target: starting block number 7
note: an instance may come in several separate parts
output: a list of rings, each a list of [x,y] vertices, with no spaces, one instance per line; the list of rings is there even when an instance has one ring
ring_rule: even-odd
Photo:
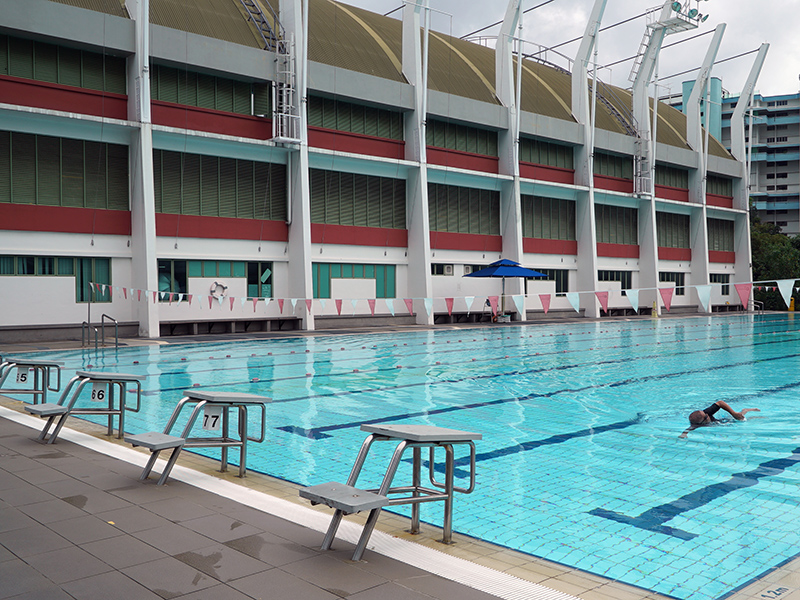
[[[218,431],[220,428],[220,424],[222,413],[222,406],[213,406],[207,405],[204,407],[203,422],[203,429],[209,431]]]

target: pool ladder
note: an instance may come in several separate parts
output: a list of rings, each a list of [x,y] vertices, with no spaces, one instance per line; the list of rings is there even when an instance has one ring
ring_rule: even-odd
[[[81,346],[90,345],[91,343],[91,332],[94,331],[94,346],[96,351],[98,348],[98,333],[103,345],[105,348],[106,342],[105,325],[107,320],[113,322],[115,330],[114,339],[115,345],[114,343],[115,351],[119,346],[118,321],[106,314],[103,314],[101,318],[101,325],[100,330],[95,326],[86,321],[83,321],[82,326],[82,331]]]

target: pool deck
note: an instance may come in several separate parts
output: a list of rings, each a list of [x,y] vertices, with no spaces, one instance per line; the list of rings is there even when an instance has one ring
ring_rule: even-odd
[[[455,544],[448,546],[437,541],[442,531],[425,525],[421,535],[408,534],[408,519],[383,512],[363,562],[351,562],[353,543],[337,539],[331,552],[318,550],[322,539],[319,523],[327,524],[330,508],[312,508],[298,497],[298,486],[250,471],[245,479],[218,472],[218,461],[184,452],[167,486],[137,481],[147,454],[106,435],[103,427],[72,418],[56,444],[48,447],[34,441],[42,422],[22,412],[22,403],[0,394],[0,599],[150,600],[180,598],[185,600],[316,599],[332,598],[417,600],[450,599],[535,598],[545,600],[661,600],[667,597],[454,533]],[[758,581],[724,596],[725,600],[800,599],[800,559],[772,570]],[[75,348],[75,342],[0,345],[0,355],[60,348]],[[154,340],[125,340],[129,345],[206,341],[199,336]],[[356,531],[363,514],[345,518]],[[246,337],[239,335],[209,337],[214,341]],[[273,337],[304,334],[300,332],[280,332]],[[342,330],[320,334],[356,333]]]

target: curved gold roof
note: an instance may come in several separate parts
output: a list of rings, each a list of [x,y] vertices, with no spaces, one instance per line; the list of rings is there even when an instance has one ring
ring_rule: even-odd
[[[402,21],[332,0],[310,0],[309,60],[402,83]],[[493,49],[437,32],[431,32],[429,54],[429,89],[498,105],[495,93],[495,58]],[[262,47],[262,41],[239,0],[150,0],[151,23],[252,47]],[[523,64],[522,91],[522,110],[574,122],[571,112],[571,77],[567,72],[526,59]],[[687,149],[685,114],[661,103],[659,109],[658,142]],[[52,0],[62,3],[120,16],[127,16],[123,0]],[[617,116],[600,101],[597,106],[597,127],[622,134],[628,133]],[[598,88],[609,103],[619,107],[619,113],[627,113],[631,104],[630,91],[612,86]],[[727,158],[732,157],[713,136],[709,150],[712,155]],[[255,0],[266,7],[267,0]],[[277,0],[271,0],[277,9]]]

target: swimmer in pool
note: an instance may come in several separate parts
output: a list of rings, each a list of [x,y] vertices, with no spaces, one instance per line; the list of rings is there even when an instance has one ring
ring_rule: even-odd
[[[703,410],[694,411],[689,415],[690,427],[683,432],[679,437],[686,438],[689,432],[699,427],[706,426],[719,421],[714,416],[716,412],[722,409],[729,413],[735,420],[744,420],[744,415],[749,412],[760,412],[759,408],[748,408],[744,409],[740,412],[735,411],[724,401],[720,400]]]

